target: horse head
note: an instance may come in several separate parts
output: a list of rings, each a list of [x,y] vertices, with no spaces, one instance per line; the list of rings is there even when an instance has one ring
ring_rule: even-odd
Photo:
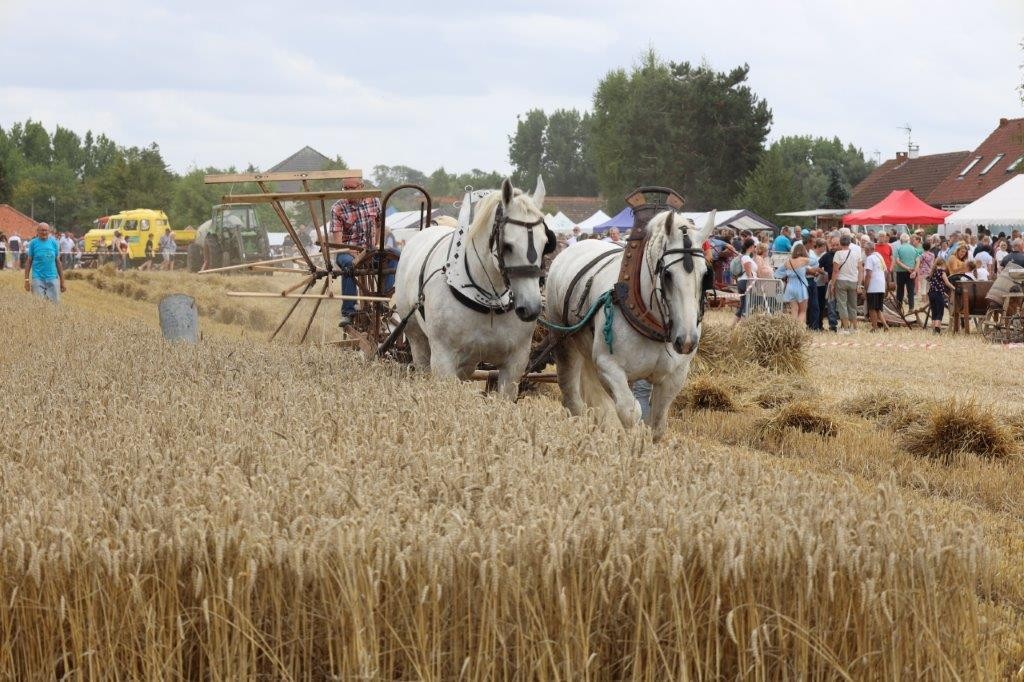
[[[672,345],[677,353],[688,355],[696,349],[700,338],[700,326],[703,314],[703,281],[708,265],[703,253],[702,244],[714,229],[715,211],[710,212],[704,226],[698,229],[691,220],[666,210],[652,219],[649,227],[651,238],[648,247],[648,262],[655,277],[660,277],[660,282],[655,281],[655,288],[660,291],[660,303]]]
[[[542,209],[545,193],[543,180],[538,177],[537,186],[532,196],[515,189],[508,178],[503,181],[490,237],[490,244],[498,269],[512,293],[515,314],[523,321],[531,322],[539,316],[542,306],[540,280],[543,270],[543,256],[553,251],[557,244],[554,234],[544,222]]]

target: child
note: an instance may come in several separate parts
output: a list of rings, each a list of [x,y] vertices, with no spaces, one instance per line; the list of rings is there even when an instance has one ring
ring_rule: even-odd
[[[940,334],[942,321],[948,302],[949,293],[954,288],[948,277],[945,259],[938,256],[933,265],[932,270],[928,277],[928,295],[930,307],[930,313],[934,334]]]

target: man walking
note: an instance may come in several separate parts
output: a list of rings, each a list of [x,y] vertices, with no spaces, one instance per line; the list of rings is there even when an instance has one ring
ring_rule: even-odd
[[[47,299],[55,303],[59,302],[60,293],[66,292],[63,269],[59,257],[59,246],[56,239],[51,237],[48,223],[39,223],[37,230],[37,237],[30,241],[26,248],[25,279],[25,290]]]
[[[851,250],[851,236],[844,235],[840,239],[840,246],[833,258],[832,278],[829,284],[829,288],[836,298],[841,328],[840,333],[850,333],[856,330],[857,311],[857,296],[859,283],[863,280],[863,263],[859,254]]]
[[[162,268],[164,270],[173,271],[174,261],[173,263],[174,256],[177,250],[177,245],[174,237],[172,231],[168,228],[158,242],[158,247],[163,259]]]

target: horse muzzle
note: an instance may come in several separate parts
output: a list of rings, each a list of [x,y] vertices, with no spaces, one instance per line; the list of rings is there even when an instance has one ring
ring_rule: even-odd
[[[539,316],[541,311],[539,307],[529,306],[516,306],[514,312],[519,319],[525,322],[534,322]]]
[[[695,334],[691,334],[684,337],[682,336],[676,336],[672,344],[675,351],[682,355],[689,355],[695,351],[699,343],[699,337]]]

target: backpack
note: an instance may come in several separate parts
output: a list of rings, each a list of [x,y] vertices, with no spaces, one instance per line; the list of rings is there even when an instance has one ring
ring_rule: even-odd
[[[738,277],[742,276],[743,272],[742,255],[736,255],[729,261],[729,271],[731,275],[738,278]]]

